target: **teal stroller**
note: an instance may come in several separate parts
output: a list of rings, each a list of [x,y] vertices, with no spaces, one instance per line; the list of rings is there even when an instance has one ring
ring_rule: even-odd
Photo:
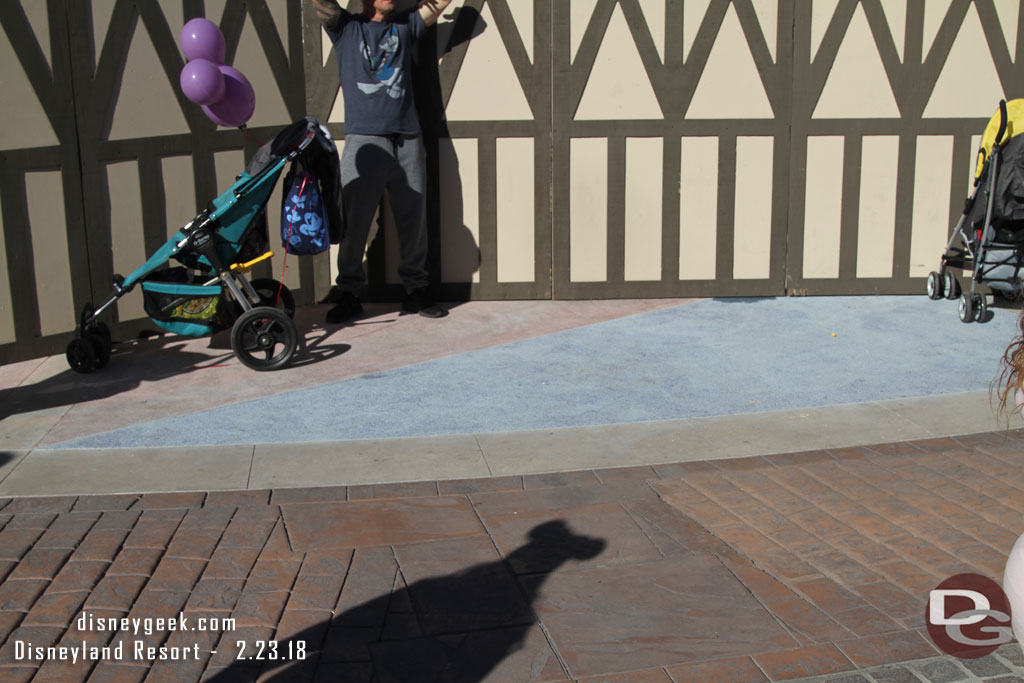
[[[298,346],[298,335],[293,320],[295,301],[285,286],[274,279],[247,280],[246,273],[256,264],[271,257],[264,214],[267,202],[285,166],[309,148],[311,142],[319,138],[317,149],[335,149],[329,134],[318,120],[308,117],[284,129],[272,142],[262,148],[236,182],[128,276],[114,275],[112,293],[98,308],[88,304],[80,314],[75,337],[67,346],[66,357],[71,369],[84,374],[106,366],[111,356],[111,339],[108,326],[99,320],[99,315],[139,284],[146,313],[163,331],[198,338],[231,327],[231,348],[241,363],[257,371],[279,370],[290,362]],[[181,266],[163,268],[173,257]]]

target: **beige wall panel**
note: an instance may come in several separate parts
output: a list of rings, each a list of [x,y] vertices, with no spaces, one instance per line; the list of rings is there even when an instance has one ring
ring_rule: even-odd
[[[17,149],[53,146],[59,143],[45,112],[35,93],[27,76],[21,66],[5,32],[0,31],[0,86],[4,94],[5,105],[3,109],[4,125],[0,127],[0,149]]]
[[[626,138],[625,236],[624,275],[626,281],[661,281],[663,157],[663,138]]]
[[[572,138],[570,144],[570,279],[574,282],[604,282],[607,278],[607,218],[608,198],[607,194],[608,160],[607,140],[603,138]]]
[[[16,341],[15,334],[8,264],[4,234],[2,204],[0,204],[0,345]]]
[[[237,176],[245,170],[244,153],[240,150],[235,151],[214,152],[214,160],[217,186],[215,191],[217,195],[224,192],[233,185]],[[204,206],[215,197],[199,197],[200,204]]]
[[[137,161],[107,164],[106,169],[110,198],[110,225],[114,272],[127,275],[144,264],[151,254],[146,252],[143,224],[141,191]],[[117,305],[119,320],[130,320],[145,317],[141,289],[137,289],[120,299]]]
[[[733,278],[738,279],[767,279],[770,273],[770,260],[773,178],[773,154],[774,140],[770,137],[738,137],[737,142],[737,168],[736,185],[734,267]]]
[[[969,117],[990,117],[1004,94],[976,8],[971,4],[923,114],[924,118]]]
[[[713,137],[682,138],[681,146],[680,233],[679,280],[710,280],[715,278],[716,268],[718,201],[718,164],[719,150],[718,139]]]
[[[933,0],[930,2],[924,2],[924,17],[923,50],[924,55],[928,54],[935,39],[946,14],[949,10],[952,3],[948,0],[944,2],[937,0]]]
[[[658,52],[659,57],[664,63],[665,55],[666,19],[665,3],[661,2],[642,2],[640,5],[649,31],[652,39]]]
[[[1017,32],[1020,10],[1020,3],[1014,0],[995,0],[995,6],[1009,51],[1011,58],[1016,62],[1016,44]]]
[[[168,238],[183,227],[199,213],[199,206],[196,200],[193,161],[191,156],[176,156],[161,159],[165,197],[165,210]]]
[[[321,28],[320,32],[321,40],[321,66],[326,66],[328,62],[335,61],[332,51],[333,49],[333,43],[330,38],[325,29]]]
[[[291,118],[284,103],[283,97],[271,70],[262,44],[250,18],[245,23],[233,64],[237,68],[242,72],[252,85],[255,95],[255,111],[247,124],[251,127],[285,125],[291,122]],[[276,2],[267,5],[284,5],[284,3]]]
[[[440,184],[442,273],[441,278],[443,282],[479,282],[479,160],[478,141],[474,139],[441,139],[440,144]]]
[[[31,239],[32,243],[41,330],[42,336],[75,330],[76,314],[70,278],[70,264],[62,176],[60,171],[26,173],[25,179]]]
[[[859,207],[857,266],[856,277],[861,278],[886,278],[892,276],[898,172],[899,136],[868,136],[863,139]]]
[[[571,19],[570,42],[571,40],[572,57],[574,60],[587,27],[597,5],[597,0],[570,0]]]
[[[829,24],[839,4],[839,0],[813,0],[813,2],[807,3],[808,9],[811,15],[811,52],[812,60],[819,50],[822,40]]]
[[[885,13],[892,37],[899,55],[902,61],[904,54],[905,35],[907,4],[907,0],[881,0],[883,9]]]
[[[844,148],[843,136],[825,136],[821,137],[810,137],[807,142],[807,175],[804,212],[802,277],[807,278],[837,278],[839,274]]]
[[[758,0],[753,3],[756,14],[757,13],[762,32],[765,37],[768,49],[773,60],[776,58],[776,41],[778,18],[778,0]]]
[[[497,281],[502,282],[533,282],[535,278],[535,197],[534,138],[504,138],[496,141],[497,173]]]
[[[45,58],[52,68],[53,61],[51,53],[50,30],[47,3],[36,0],[22,0],[20,4],[31,26]]]
[[[814,118],[900,118],[900,112],[862,6],[858,4],[814,112]]]
[[[614,11],[603,40],[575,116],[576,120],[606,120],[661,119],[663,115],[620,6],[616,3]]]
[[[531,62],[534,58],[533,44],[534,24],[535,20],[533,2],[528,1],[512,2],[508,3],[510,11],[514,19],[524,47]]]
[[[114,140],[161,136],[188,132],[188,127],[175,95],[175,89],[179,87],[177,79],[172,83],[165,74],[156,50],[142,20],[137,22],[133,36],[115,110],[109,139]],[[122,40],[120,36],[107,37],[111,40]]]
[[[950,175],[952,164],[953,138],[949,136],[919,136],[917,144],[916,170],[909,273],[911,277],[923,276],[937,269],[941,255],[948,240],[949,229]]]
[[[699,28],[705,16],[710,5],[710,0],[687,0],[683,5],[683,37],[684,59],[688,56],[694,42],[699,31]]]
[[[533,120],[533,114],[504,45],[499,31],[489,28],[470,42],[456,82],[446,109],[447,118],[454,121],[513,120]],[[489,5],[485,5],[481,15],[484,25],[489,27],[496,27]]]
[[[110,22],[117,0],[93,0],[90,4],[92,13],[93,35],[95,50],[94,58],[98,60],[107,34]]]
[[[687,119],[711,119],[724,118],[747,119],[772,119],[774,115],[734,6],[730,5],[686,114]]]

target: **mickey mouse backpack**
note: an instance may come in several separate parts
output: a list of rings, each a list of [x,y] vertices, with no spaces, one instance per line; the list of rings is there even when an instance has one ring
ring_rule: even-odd
[[[300,161],[296,160],[285,179],[286,194],[283,201],[281,227],[282,242],[287,253],[299,255],[312,255],[328,250],[331,245],[327,207],[323,199],[318,181]]]

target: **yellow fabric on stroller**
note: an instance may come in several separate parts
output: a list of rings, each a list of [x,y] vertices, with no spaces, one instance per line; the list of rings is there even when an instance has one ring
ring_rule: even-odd
[[[992,147],[998,134],[1000,126],[1000,113],[998,109],[989,122],[983,134],[981,146],[978,152],[978,158],[975,175],[976,179],[980,177],[985,163],[991,154]],[[999,144],[1004,145],[1008,140],[1019,134],[1024,133],[1024,99],[1016,99],[1006,102],[1007,114],[1007,127],[1003,139]]]

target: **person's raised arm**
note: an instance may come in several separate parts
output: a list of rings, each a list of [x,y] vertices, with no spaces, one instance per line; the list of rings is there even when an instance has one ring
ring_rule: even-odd
[[[327,29],[332,29],[337,27],[341,19],[342,9],[336,0],[312,0],[321,24]]]
[[[426,26],[434,24],[451,3],[453,0],[421,0],[419,8],[419,12]]]

